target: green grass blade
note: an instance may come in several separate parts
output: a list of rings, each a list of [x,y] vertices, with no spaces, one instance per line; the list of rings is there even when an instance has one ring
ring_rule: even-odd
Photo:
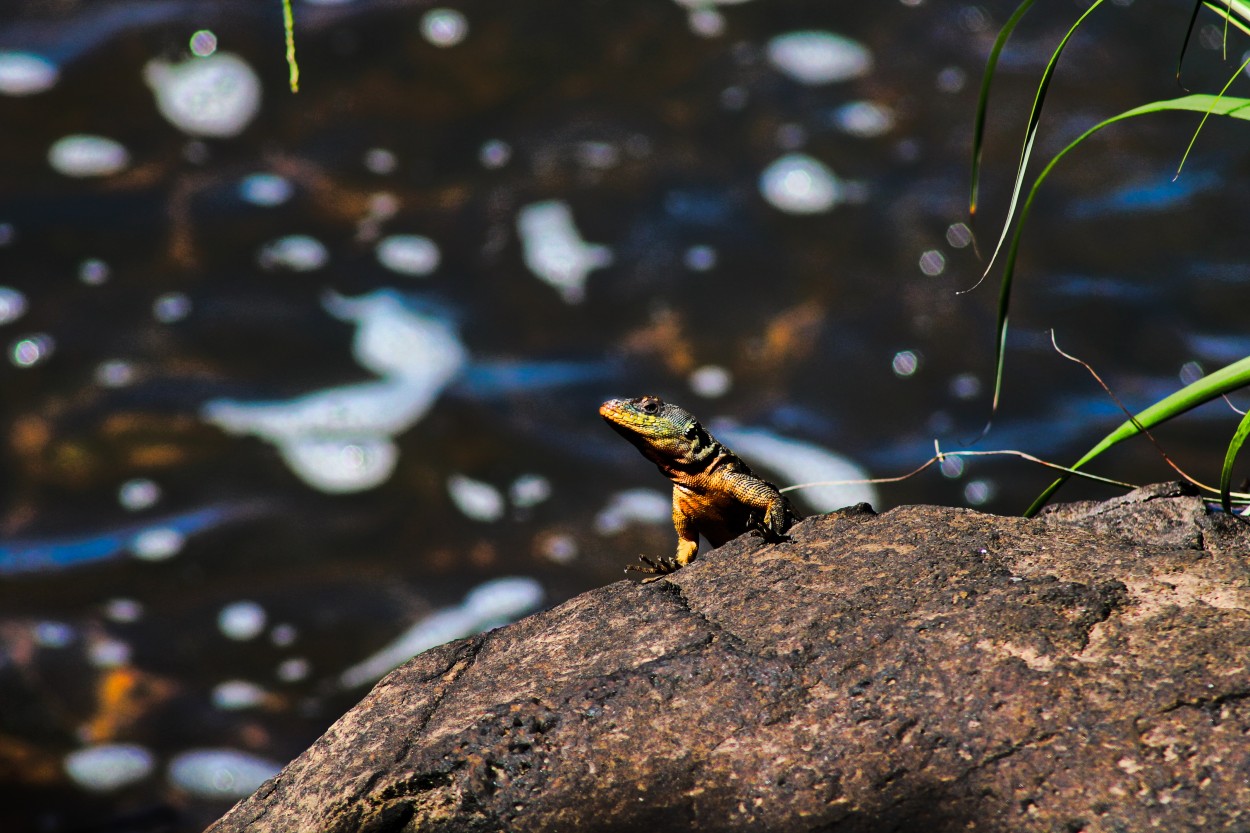
[[[1225,512],[1231,514],[1231,483],[1233,466],[1239,452],[1250,433],[1250,412],[1247,412],[1243,417],[1228,447],[1221,474],[1220,485],[1220,492],[1221,504]]]
[[[1183,63],[1192,34],[1195,26],[1199,11],[1203,5],[1210,5],[1202,0],[1196,0],[1191,15],[1182,44],[1176,67],[1176,81],[1179,86],[1185,89],[1181,80]]]
[[[1208,0],[1204,0],[1203,5],[1212,10],[1227,22],[1236,27],[1245,34],[1250,35],[1250,3],[1242,2],[1242,0],[1222,0],[1222,2],[1212,2]]]
[[[1200,133],[1212,111],[1216,103],[1223,99],[1224,95],[1232,84],[1250,64],[1250,56],[1248,56],[1241,66],[1233,73],[1219,93],[1215,96],[1211,106],[1204,114],[1199,124],[1196,128],[1178,166],[1174,179],[1179,176],[1187,159],[1195,144]]]
[[[1210,113],[1250,121],[1250,99],[1196,94],[1175,99],[1149,103],[1109,118],[1088,129],[1056,155],[1037,177],[1027,196],[1018,218],[1005,261],[998,302],[996,330],[995,380],[990,414],[996,413],[1001,395],[1010,299],[1021,236],[1029,213],[1041,185],[1061,159],[1093,134],[1110,125],[1129,118],[1152,113],[1177,110]]]
[[[286,47],[286,59],[289,71],[289,86],[292,93],[297,93],[299,89],[299,68],[295,53],[294,26],[294,18],[290,0],[282,0],[283,21]]]
[[[978,201],[980,172],[986,116],[991,85],[1001,52],[1014,29],[1024,15],[1036,0],[1024,0],[1000,30],[992,47],[983,76],[978,101],[974,126],[973,149],[971,172],[971,185],[969,205],[969,214],[975,217]]]
[[[1236,389],[1250,386],[1250,355],[1201,378],[1139,412],[1134,418],[1123,423],[1094,446],[1070,468],[1078,469],[1113,446],[1163,422]],[[1065,474],[1048,487],[1025,512],[1026,517],[1033,516],[1066,481],[1070,475]],[[1226,467],[1231,465],[1226,460]]]
[[[1026,170],[1036,138],[1042,110],[1046,95],[1061,54],[1069,41],[1084,21],[1105,1],[1095,0],[1090,6],[1078,19],[1069,30],[1054,51],[1045,69],[1037,90],[1029,118],[1008,209],[998,241],[983,274],[982,279],[989,274],[1009,235],[1012,223],[1023,187]]]

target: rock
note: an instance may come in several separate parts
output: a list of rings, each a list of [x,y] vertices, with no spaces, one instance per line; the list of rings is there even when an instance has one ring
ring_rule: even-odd
[[[427,651],[391,674],[307,751],[212,827],[211,831],[624,831],[630,830],[909,831],[1206,831],[1250,828],[1250,526],[1206,510],[1200,499],[1168,486],[1097,504],[1069,504],[1034,520],[995,517],[960,509],[912,506],[877,515],[859,508],[809,519],[794,528],[792,543],[770,546],[746,535],[652,586],[620,581],[491,633]]]

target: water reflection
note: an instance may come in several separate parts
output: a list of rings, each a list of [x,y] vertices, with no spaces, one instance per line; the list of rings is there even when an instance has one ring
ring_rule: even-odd
[[[361,366],[382,376],[380,381],[333,387],[285,401],[243,402],[225,399],[209,401],[203,408],[203,419],[233,434],[252,434],[276,445],[293,472],[312,487],[334,493],[354,492],[375,487],[390,477],[399,456],[393,438],[421,420],[448,384],[460,373],[468,354],[449,322],[405,303],[402,297],[387,290],[356,298],[328,295],[323,302],[328,313],[358,327],[351,351]]]
[[[61,174],[72,177],[103,177],[118,173],[130,164],[130,154],[120,142],[104,136],[80,134],[72,134],[58,139],[48,150],[47,159],[52,168]]]
[[[994,287],[956,297],[982,269],[964,205],[975,80],[1010,2],[951,8],[911,0],[838,9],[821,2],[612,4],[587,10],[541,2],[488,10],[367,1],[294,3],[304,89],[288,94],[277,3],[231,7],[199,0],[116,1],[47,8],[23,2],[0,14],[0,273],[5,481],[0,486],[0,771],[0,828],[60,831],[101,826],[196,831],[308,743],[405,655],[616,579],[636,554],[672,552],[671,505],[663,479],[599,423],[594,406],[609,397],[652,392],[683,403],[778,485],[900,473],[976,434],[986,418]],[[1123,416],[1081,370],[1052,353],[1052,325],[1136,407],[1178,387],[1178,368],[1192,375],[1244,354],[1244,243],[1228,237],[1191,251],[1214,217],[1239,216],[1244,143],[1207,153],[1204,139],[1177,185],[1166,183],[1187,133],[1141,142],[1114,128],[1050,179],[1022,246],[1003,410],[987,442],[1068,460]],[[1017,511],[1050,477],[1015,461],[953,459],[889,490],[804,490],[793,497],[809,510],[921,500]],[[1094,21],[1098,49],[1056,77],[1054,107],[1080,97],[1078,113],[1043,138],[1060,146],[1086,110],[1104,115],[1174,92],[1147,87],[1146,47],[1171,56],[1174,43],[1144,44],[1109,21]],[[1061,10],[1036,9],[1004,56],[994,106],[1010,112],[1070,23]],[[1221,459],[1228,410],[1202,408],[1181,449]],[[989,150],[1011,159],[1022,126],[1008,118],[990,121]],[[1125,454],[1127,478],[1170,477],[1149,449]],[[998,217],[1007,185],[990,177],[982,217]],[[1222,73],[1195,60],[1190,86]],[[1115,88],[1072,81],[1114,74]],[[1141,179],[1107,181],[1128,167]]]
[[[58,68],[51,62],[36,54],[5,50],[0,53],[0,94],[16,96],[31,95],[49,90],[57,81],[59,74]]]
[[[242,519],[250,514],[241,507],[213,507],[155,519],[98,532],[60,537],[13,539],[0,543],[0,574],[39,573],[93,564],[131,555],[144,560],[163,560],[177,554],[187,537],[217,526],[228,520]]]
[[[577,303],[584,300],[586,279],[591,271],[607,266],[612,262],[612,251],[606,246],[588,243],[583,240],[574,224],[570,208],[565,204],[555,200],[523,206],[517,216],[517,229],[522,245],[526,265],[538,278],[553,287],[567,303]]]

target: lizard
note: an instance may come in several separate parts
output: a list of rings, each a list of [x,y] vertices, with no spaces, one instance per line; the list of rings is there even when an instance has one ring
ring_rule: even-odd
[[[698,554],[700,533],[716,548],[750,530],[772,543],[791,540],[785,533],[800,516],[775,486],[756,475],[745,462],[711,435],[689,411],[652,395],[631,399],[611,399],[600,406],[599,413],[614,430],[630,442],[673,483],[672,520],[679,540],[674,558],[639,556],[642,565],[631,565],[625,569],[654,575],[643,582],[653,582],[691,562]]]

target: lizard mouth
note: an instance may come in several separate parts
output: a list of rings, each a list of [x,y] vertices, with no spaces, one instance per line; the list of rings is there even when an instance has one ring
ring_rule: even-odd
[[[604,402],[599,408],[599,415],[613,427],[619,430],[628,430],[634,421],[625,405],[625,400],[614,399]]]
[[[642,433],[642,428],[645,421],[631,408],[628,400],[620,399],[615,399],[604,402],[599,409],[599,414],[615,432],[633,441]]]

